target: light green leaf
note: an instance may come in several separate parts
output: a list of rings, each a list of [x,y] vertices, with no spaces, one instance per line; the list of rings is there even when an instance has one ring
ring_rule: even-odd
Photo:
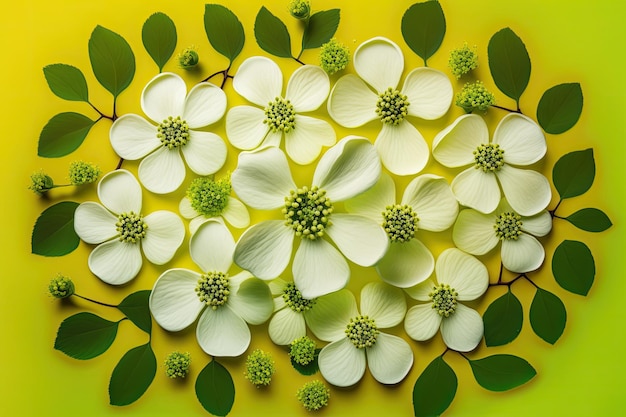
[[[43,68],[44,75],[51,91],[57,96],[68,101],[79,101],[88,102],[88,88],[86,80],[81,70],[73,66],[64,64],[52,64]]]
[[[561,157],[556,163],[553,169],[553,183],[562,200],[563,199],[575,197],[583,194],[590,188],[593,183],[595,175],[595,163],[593,153],[593,149],[590,148],[585,150],[571,152]]]
[[[209,41],[214,49],[219,53],[229,59],[230,63],[240,54],[245,42],[245,36],[243,27],[241,23],[232,11],[221,5],[217,4],[205,4],[204,24],[205,30]]]
[[[591,232],[601,232],[606,230],[612,226],[612,223],[606,214],[601,210],[594,208],[584,208],[564,218],[580,229]]]
[[[151,291],[149,290],[142,290],[131,294],[124,299],[117,307],[130,320],[139,328],[149,334],[151,333],[152,321],[149,306],[149,299]]]
[[[504,28],[493,35],[489,42],[488,49],[488,60],[491,73],[497,87],[506,95],[512,98],[518,102],[520,97],[527,87],[530,78],[531,64],[529,56],[525,46],[521,39],[509,28]]]
[[[526,383],[536,375],[536,370],[525,360],[516,356],[505,354],[499,354],[476,360],[469,360],[472,371],[477,382],[484,388],[493,391],[506,391],[517,387]]]
[[[446,23],[443,11],[438,1],[433,0],[423,2],[414,4],[404,13],[401,23],[401,29],[404,40],[411,49],[426,62],[439,48],[445,35],[446,29]]]
[[[177,40],[177,34],[175,24],[168,16],[160,12],[158,12],[151,15],[145,22],[142,29],[142,41],[145,48],[156,64],[161,72],[164,66],[171,57],[176,48]]]
[[[521,303],[509,289],[506,294],[500,297],[490,304],[483,316],[485,341],[487,346],[500,346],[511,342],[518,336],[522,328],[523,320],[523,311]]]
[[[209,412],[217,416],[226,416],[230,411],[234,403],[235,393],[234,383],[230,374],[226,368],[213,359],[199,374],[195,386],[196,396],[203,407]]]
[[[136,347],[128,351],[121,359],[113,370],[109,384],[109,396],[111,405],[122,406],[130,404],[134,402],[142,396],[151,384],[156,374],[157,364],[155,355],[149,343]]]
[[[79,245],[80,239],[74,229],[74,213],[79,203],[68,201],[64,201],[56,204],[46,209],[38,218],[34,226],[31,239],[31,248],[33,254],[52,257],[62,256],[72,252]]]
[[[559,134],[568,130],[576,124],[579,119],[582,112],[583,104],[583,96],[581,87],[579,83],[568,83],[555,86],[547,90],[543,95],[539,102],[537,109],[537,118],[540,125],[547,133],[554,134]]]
[[[533,329],[536,334],[548,343],[553,344],[559,339],[565,329],[566,321],[566,310],[562,301],[555,295],[545,290],[538,288],[531,304],[530,311],[530,322]]]
[[[555,279],[560,286],[569,291],[586,297],[593,284],[596,270],[593,256],[590,250],[584,243],[577,241],[565,240],[555,250],[552,260],[552,269]]]
[[[73,358],[83,360],[91,359],[100,355],[106,351],[112,344],[115,339],[117,333],[119,322],[114,322],[106,320],[94,314],[86,312],[81,312],[65,319],[60,326],[55,341],[54,348]]]
[[[135,57],[129,45],[123,37],[116,33],[110,30],[98,25],[92,33],[88,43],[88,47],[90,60],[94,74],[99,83],[115,97],[116,97],[130,85],[135,73]]]
[[[92,127],[96,122],[81,114],[73,112],[65,112],[56,115],[48,121],[42,130],[39,138],[38,147],[38,155],[42,157],[54,158],[64,156],[76,150],[83,142]]]
[[[256,17],[254,28],[255,37],[258,44],[263,50],[271,54],[279,57],[288,58],[292,58],[291,49],[291,42],[288,30],[284,23],[277,17],[272,14],[268,9],[262,6]]]
[[[432,361],[418,378],[414,386],[413,393],[413,401],[414,413],[416,417],[428,417],[441,415],[449,406],[452,402],[455,396],[458,384],[456,374],[440,355]]]
[[[303,34],[302,43],[302,49],[310,49],[317,48],[330,41],[337,29],[340,21],[340,9],[330,9],[332,10],[320,11],[315,13],[311,16]]]

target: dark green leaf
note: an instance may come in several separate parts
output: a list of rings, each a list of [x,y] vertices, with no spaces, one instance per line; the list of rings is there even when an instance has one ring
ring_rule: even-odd
[[[523,311],[521,303],[513,293],[509,290],[507,293],[497,299],[488,307],[483,316],[485,341],[487,346],[500,346],[511,342],[518,336],[522,328],[523,318]]]
[[[302,43],[302,49],[310,49],[317,48],[330,41],[337,29],[340,21],[340,9],[332,9],[315,13],[311,16],[303,34]]]
[[[84,360],[94,358],[105,352],[111,345],[115,339],[119,323],[106,320],[94,314],[86,312],[82,312],[65,319],[59,327],[54,346],[54,348],[61,351],[72,358]]]
[[[55,115],[43,128],[39,138],[38,149],[38,155],[42,157],[55,158],[67,155],[77,149],[83,142],[91,128],[96,122],[81,114],[73,112],[66,112]]]
[[[139,328],[149,334],[151,333],[152,322],[149,307],[149,299],[151,291],[149,290],[144,290],[133,293],[128,296],[118,305],[118,309],[124,313],[128,319],[129,319]]]
[[[111,405],[120,406],[131,404],[142,396],[151,384],[156,374],[157,364],[155,355],[149,343],[136,347],[128,351],[121,359],[113,370],[109,384],[109,396]]]
[[[590,188],[593,183],[595,175],[595,163],[593,153],[593,149],[590,148],[585,150],[571,152],[561,157],[556,163],[553,169],[553,179],[554,185],[560,196],[563,199],[575,197],[583,194]]]
[[[135,57],[129,45],[124,38],[118,34],[98,25],[93,31],[88,44],[89,54],[90,60],[94,74],[99,83],[115,97],[116,97],[129,86],[134,76],[135,70]]]
[[[275,16],[266,8],[262,6],[256,17],[254,28],[255,37],[258,44],[263,50],[271,54],[279,57],[288,58],[292,58],[291,49],[291,42],[289,33],[287,28],[281,20]]]
[[[52,92],[57,96],[63,99],[71,101],[79,101],[88,102],[88,89],[86,80],[82,72],[77,68],[70,65],[62,64],[53,64],[47,66],[43,69],[46,80]]]
[[[74,213],[79,204],[75,202],[65,201],[56,204],[46,209],[38,218],[34,226],[31,239],[31,246],[33,254],[45,256],[62,256],[72,252],[79,244],[80,240],[74,229]]]
[[[547,90],[543,95],[538,105],[537,112],[537,118],[540,125],[547,133],[554,134],[559,134],[568,130],[576,124],[581,114],[583,105],[583,96],[581,87],[579,83],[567,83],[555,86]]]
[[[177,34],[175,24],[168,16],[160,12],[158,12],[151,15],[144,24],[142,30],[142,40],[145,48],[156,64],[161,72],[166,63],[172,55],[176,47],[177,41]]]
[[[566,321],[566,310],[562,301],[555,295],[545,290],[538,288],[531,304],[530,311],[530,322],[533,329],[537,335],[547,342],[553,344],[559,339],[565,329]]]
[[[489,42],[488,49],[488,58],[490,70],[496,86],[506,95],[518,101],[528,84],[531,70],[531,64],[529,56],[525,46],[521,39],[509,28],[504,28],[493,35]]]
[[[439,48],[443,40],[446,30],[446,23],[443,11],[438,1],[431,0],[412,5],[403,15],[401,25],[401,29],[404,40],[411,49],[426,62]]]
[[[452,402],[455,396],[458,384],[456,374],[440,355],[430,363],[417,380],[414,386],[413,393],[413,402],[414,412],[416,417],[428,417],[441,415],[449,406]]]
[[[313,361],[306,365],[302,365],[297,363],[291,357],[291,363],[295,370],[299,372],[300,374],[308,376],[313,375],[318,372],[319,368],[318,359],[319,353],[321,349],[316,349]]]
[[[218,4],[205,4],[204,22],[205,30],[209,41],[214,49],[219,53],[229,59],[231,63],[240,53],[244,45],[245,37],[243,26],[236,16],[230,10],[223,6]]]
[[[572,214],[566,218],[570,223],[583,230],[591,232],[601,232],[606,230],[612,226],[612,223],[606,214],[600,210],[595,208],[584,208]]]
[[[516,356],[505,354],[499,354],[476,360],[469,360],[472,371],[477,382],[484,388],[493,391],[504,391],[512,389],[524,384],[536,375],[536,370],[525,360]]]
[[[584,243],[576,241],[565,240],[555,250],[552,260],[552,269],[555,279],[561,287],[573,293],[585,296],[587,295],[594,281],[595,273],[595,264],[593,256],[590,250]]]
[[[225,368],[214,359],[199,373],[195,386],[196,396],[203,407],[209,412],[217,416],[226,416],[230,411],[234,403],[235,393],[234,383],[230,374],[226,368]]]

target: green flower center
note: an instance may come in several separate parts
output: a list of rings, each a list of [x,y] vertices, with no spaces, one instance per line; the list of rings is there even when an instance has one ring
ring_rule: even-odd
[[[191,361],[191,355],[187,352],[178,352],[176,351],[171,353],[166,357],[165,364],[165,371],[167,376],[173,379],[178,378],[185,378],[187,375],[190,367]]]
[[[201,177],[193,180],[188,189],[186,194],[190,201],[193,208],[197,213],[210,217],[221,215],[227,204],[232,187],[229,177],[220,179],[219,181],[215,181],[211,178],[205,177]]]
[[[295,312],[304,312],[310,310],[316,302],[316,299],[306,299],[302,297],[301,292],[297,289],[293,283],[288,283],[285,288],[283,292],[282,296],[287,305]]]
[[[142,215],[135,213],[132,211],[127,213],[123,213],[118,216],[118,220],[116,224],[116,228],[120,241],[128,243],[137,243],[144,238],[145,238],[148,226],[143,219]]]
[[[387,233],[392,242],[404,243],[412,239],[418,228],[419,219],[410,205],[393,205],[387,206],[385,211],[383,213],[383,222],[382,226]]]
[[[272,132],[282,131],[287,133],[295,128],[295,117],[296,113],[294,108],[290,101],[282,98],[283,97],[276,97],[274,101],[270,102],[264,110],[265,112],[265,118],[263,122],[268,125]]]
[[[499,144],[493,144],[482,144],[473,152],[475,161],[475,166],[477,169],[481,169],[485,172],[492,172],[499,171],[504,164],[504,150],[500,148]]]
[[[189,128],[187,122],[178,116],[174,118],[170,116],[157,126],[157,132],[158,130],[157,136],[161,141],[164,147],[171,149],[177,148],[183,146],[189,142]]]
[[[285,197],[285,207],[282,211],[285,217],[287,226],[291,226],[295,232],[297,236],[314,240],[320,237],[324,236],[325,229],[332,224],[329,219],[333,210],[333,206],[329,198],[326,197],[326,191],[315,186],[310,189],[308,187],[304,187],[296,191],[290,190],[290,196]]]
[[[315,354],[316,344],[313,340],[306,336],[301,336],[303,337],[298,338],[291,342],[289,355],[294,362],[303,366],[305,366],[312,362],[315,358]]]
[[[522,233],[521,227],[523,223],[521,220],[521,216],[513,212],[506,212],[500,214],[496,219],[494,226],[495,233],[497,237],[501,240],[517,240]]]
[[[360,315],[355,318],[350,319],[345,332],[347,336],[354,345],[355,347],[359,348],[372,347],[376,342],[378,334],[380,333],[376,326],[375,321],[367,316]]]
[[[210,273],[203,274],[199,280],[195,290],[200,300],[204,302],[214,310],[223,305],[227,302],[230,291],[228,275],[221,272],[208,272]]]
[[[376,106],[376,113],[384,124],[397,125],[404,120],[408,113],[408,109],[409,103],[406,95],[400,93],[399,91],[389,87],[387,90],[380,94]]]
[[[436,310],[439,315],[443,317],[448,317],[456,311],[458,293],[447,284],[440,284],[437,286],[433,287],[433,291],[429,295],[432,301],[432,308]]]

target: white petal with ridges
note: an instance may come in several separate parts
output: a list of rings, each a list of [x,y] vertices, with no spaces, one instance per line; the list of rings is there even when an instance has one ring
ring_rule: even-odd
[[[484,255],[496,247],[500,240],[496,235],[494,229],[496,214],[486,214],[480,213],[472,209],[465,209],[460,212],[453,229],[453,233],[452,237],[455,245],[460,249],[474,255]]]
[[[496,208],[501,197],[500,190],[495,174],[470,167],[458,174],[453,180],[451,184],[452,191],[460,204],[477,210],[482,213],[492,213]]]
[[[142,160],[139,166],[138,172],[139,178],[144,187],[153,193],[162,194],[169,193],[176,190],[182,183],[186,174],[185,165],[178,149],[171,150],[162,147]]]
[[[531,216],[536,214],[545,209],[550,202],[551,198],[551,191],[550,184],[545,176],[536,171],[516,168],[505,164],[500,171],[497,172],[497,176],[502,188],[504,195],[511,206],[517,213],[523,216]]]
[[[404,323],[405,330],[410,338],[417,341],[423,341],[430,340],[437,332],[441,326],[442,318],[432,307],[431,303],[417,305],[409,309],[405,318]]]
[[[439,284],[447,284],[458,293],[458,300],[463,301],[474,300],[484,294],[488,287],[489,283],[489,275],[486,266],[476,258],[456,248],[449,248],[442,252],[436,262],[435,270]]]
[[[247,228],[250,222],[250,217],[248,211],[246,207],[242,202],[237,199],[233,197],[229,197],[228,202],[222,213],[222,215],[227,222],[233,226],[237,228]]]
[[[191,237],[189,245],[190,254],[193,260],[203,272],[228,272],[232,264],[235,245],[234,238],[226,226],[219,222],[211,220],[202,224]]]
[[[344,255],[350,260],[360,266],[371,266],[380,260],[387,250],[389,244],[387,235],[383,228],[375,221],[366,217],[357,215],[349,214],[336,213],[331,215],[332,225],[327,228],[326,232]]]
[[[281,97],[283,79],[281,71],[277,64],[269,58],[259,56],[255,56],[247,59],[241,64],[233,80],[233,87],[236,92],[251,102],[264,108],[266,106],[277,97]]]
[[[544,210],[536,215],[522,218],[522,225],[521,230],[535,236],[540,237],[547,235],[551,231],[552,227],[552,218],[549,212]]]
[[[265,115],[263,110],[255,107],[243,105],[231,108],[228,112],[226,116],[225,128],[227,137],[230,143],[238,149],[249,150],[257,148],[269,132],[269,127],[263,123]]]
[[[141,242],[144,254],[149,261],[157,265],[161,265],[170,261],[182,243],[185,236],[185,228],[183,223],[179,216],[169,211],[162,210],[151,213],[143,219],[148,227],[145,238]]]
[[[199,175],[209,175],[215,173],[223,166],[226,159],[227,151],[226,144],[220,136],[210,132],[194,131],[190,131],[190,140],[186,145],[181,148],[182,153],[190,169],[195,173]]]
[[[205,216],[201,215],[200,215],[190,220],[189,225],[189,230],[191,235],[193,235],[201,225],[210,220],[218,220],[219,218],[220,217],[214,218],[209,218]]]
[[[453,94],[453,90],[452,85],[448,77],[441,71],[426,67],[421,67],[415,69],[408,74],[401,92],[406,95],[409,103],[407,114],[429,120],[437,119],[443,116],[449,109],[452,102]]]
[[[388,205],[394,205],[396,200],[395,189],[395,185],[393,180],[388,174],[383,172],[378,182],[373,187],[361,194],[344,202],[344,207],[348,212],[364,216],[376,221],[379,225],[383,223],[383,213]]]
[[[182,217],[186,218],[187,219],[192,219],[200,215],[193,207],[191,203],[191,200],[186,196],[181,199],[181,200],[179,204],[179,211]]]
[[[226,110],[227,102],[226,95],[222,89],[211,83],[207,82],[202,82],[194,86],[190,91],[186,98],[184,110],[182,117],[188,124],[189,128],[194,129],[204,127],[214,123],[221,119]]]
[[[158,324],[164,329],[170,331],[179,331],[184,329],[193,323],[206,304],[201,302],[195,290],[200,278],[200,274],[186,269],[171,269],[166,271],[158,278],[150,295],[149,303],[150,311]]]
[[[235,357],[244,353],[250,344],[251,336],[249,328],[245,321],[226,306],[222,306],[215,310],[208,308],[203,312],[198,322],[196,333],[196,337],[203,351],[212,356],[223,357]]]
[[[161,123],[166,119],[171,116],[175,117],[183,115],[185,99],[187,92],[186,84],[182,78],[176,74],[172,73],[161,73],[154,77],[145,87],[141,96],[141,107],[145,114],[152,120],[157,123]]]
[[[461,352],[468,352],[476,348],[482,339],[484,331],[483,321],[480,315],[474,310],[461,304],[457,304],[456,311],[449,317],[443,319],[441,326],[441,331],[444,342],[449,348]]]
[[[366,284],[361,291],[360,311],[362,315],[366,315],[375,320],[377,328],[389,328],[398,325],[403,319],[407,311],[406,299],[402,290],[386,284],[378,282]]]
[[[389,248],[384,257],[380,260],[376,266],[377,271],[381,278],[389,284],[402,288],[408,288],[416,285],[426,280],[433,272],[435,263],[433,255],[427,247],[420,241],[415,238],[403,243],[391,243]]]
[[[132,173],[126,170],[121,169],[110,172],[103,177],[98,185],[98,195],[102,204],[116,215],[132,211],[139,215],[142,208],[142,191],[139,183]]]
[[[74,214],[74,229],[79,237],[88,244],[98,244],[110,239],[118,235],[116,227],[117,217],[112,214],[100,204],[93,202],[84,202],[77,207]]]
[[[240,238],[236,245],[233,257],[235,263],[240,267],[249,271],[255,276],[262,279],[272,279],[278,277],[285,269],[291,257],[294,235],[293,230],[285,226],[283,220],[272,220],[259,223],[246,230]]]
[[[523,273],[533,271],[539,268],[542,264],[545,258],[545,250],[539,241],[534,237],[528,234],[522,233],[517,240],[504,240],[502,243],[502,249],[501,254],[503,266],[509,271],[517,273]]]
[[[323,120],[305,116],[296,115],[295,121],[296,128],[285,134],[285,145],[286,151],[290,158],[295,162],[302,165],[309,164],[318,157],[321,152],[323,146],[332,146],[336,141],[336,136],[334,130],[329,123]]]
[[[342,126],[350,128],[358,127],[379,118],[376,112],[378,95],[370,89],[364,81],[351,73],[340,78],[335,84],[329,96],[327,104],[327,110],[332,119]]]
[[[392,335],[384,333],[378,333],[376,345],[366,348],[367,361],[368,366],[373,377],[379,382],[385,384],[395,384],[400,382],[406,377],[412,366],[414,360],[413,353],[409,344],[402,338]]]
[[[434,137],[432,149],[433,157],[439,162],[445,166],[451,168],[464,166],[474,163],[474,157],[473,153],[479,145],[489,143],[489,134],[487,126],[482,117],[474,114],[470,114],[461,116]]]
[[[437,232],[443,231],[449,228],[454,222],[458,213],[458,203],[446,179],[432,174],[424,174],[411,181],[407,186],[403,195],[402,203],[411,206],[416,213],[419,219],[418,227],[425,230]]]
[[[292,270],[294,282],[296,286],[300,291],[303,297],[310,299],[331,293],[345,287],[350,278],[350,270],[346,261],[339,251],[332,245],[322,238],[313,241],[306,238],[302,239],[294,257]]]
[[[295,70],[288,82],[285,97],[286,99],[290,100],[297,113],[304,112],[309,112],[318,109],[326,99],[330,90],[330,81],[328,75],[319,66],[305,65]]]
[[[238,287],[236,292],[231,293],[228,303],[229,307],[248,323],[254,325],[258,325],[263,323],[273,314],[274,305],[270,290],[266,283],[259,279],[251,277],[244,280]],[[237,277],[232,277],[231,280],[235,281]],[[248,272],[244,272],[245,276],[249,276]]]
[[[432,291],[436,284],[431,278],[421,283],[412,287],[404,289],[407,294],[412,298],[419,301],[431,301],[430,295],[429,295]]]
[[[494,133],[493,143],[499,144],[504,151],[504,162],[516,165],[530,165],[540,160],[545,154],[547,150],[546,140],[542,130],[534,121],[526,116],[515,113],[510,113],[501,120]]]
[[[401,50],[398,45],[386,38],[382,37],[374,37],[364,42],[355,50],[353,63],[355,70],[359,76],[379,93],[385,91],[388,87],[395,88],[398,86],[404,67],[404,58]]]
[[[364,349],[357,349],[347,337],[345,337],[324,347],[320,352],[318,360],[320,371],[325,380],[331,384],[340,387],[348,387],[354,385],[363,377],[366,367],[366,357]]]
[[[136,160],[145,156],[160,146],[161,142],[157,135],[157,130],[155,126],[151,124],[142,117],[134,114],[125,114],[118,118],[113,124],[110,129],[109,134],[111,144],[116,153],[122,158],[130,160]]]
[[[428,146],[422,135],[407,119],[397,125],[384,124],[375,142],[375,146],[381,158],[383,165],[391,172],[398,175],[410,175],[418,173],[426,166],[430,154]]]
[[[306,327],[304,317],[302,313],[298,313],[287,307],[275,313],[270,322],[268,328],[268,332],[271,340],[278,345],[289,345],[293,340],[306,335]]]
[[[318,298],[312,309],[306,312],[306,321],[309,327],[315,336],[321,340],[329,342],[340,340],[345,337],[345,331],[350,319],[356,317],[359,313],[354,295],[349,290],[341,290]]]
[[[118,238],[98,245],[90,254],[88,260],[89,269],[99,278],[106,283],[114,285],[121,285],[127,283],[139,273],[143,261],[139,244],[120,242]]]

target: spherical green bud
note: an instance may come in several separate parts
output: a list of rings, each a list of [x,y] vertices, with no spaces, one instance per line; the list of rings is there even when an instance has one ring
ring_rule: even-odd
[[[461,91],[456,96],[455,104],[464,109],[466,113],[470,113],[475,110],[478,110],[484,112],[491,106],[495,104],[495,96],[485,88],[481,81],[477,81],[473,83],[466,83]]]
[[[199,56],[195,47],[191,46],[187,48],[185,48],[177,57],[179,68],[188,70],[194,68],[199,62]]]
[[[320,380],[315,380],[307,383],[297,391],[297,397],[307,411],[315,411],[327,405],[330,397],[330,391]]]
[[[305,20],[309,18],[311,9],[309,0],[292,0],[289,4],[288,9],[291,15],[295,18],[301,20]]]
[[[93,164],[81,161],[75,161],[70,164],[69,171],[69,178],[71,184],[77,186],[96,182],[101,172],[100,168]]]
[[[68,277],[59,274],[51,280],[49,284],[48,288],[50,295],[56,298],[60,299],[67,298],[71,296],[75,293],[75,287],[71,279]]]
[[[322,45],[320,52],[320,65],[323,70],[330,75],[331,75],[346,68],[349,61],[350,50],[346,46],[340,43],[333,37],[330,41]]]
[[[187,190],[186,194],[190,201],[193,208],[198,214],[210,217],[218,216],[222,214],[228,203],[232,187],[229,175],[217,181],[210,177],[199,177],[194,179]]]
[[[53,179],[42,171],[39,172],[36,172],[31,175],[31,184],[28,188],[37,194],[41,195],[45,193],[54,187]]]
[[[463,47],[453,50],[450,55],[448,64],[453,74],[457,79],[478,67],[478,56],[476,52],[476,47],[472,48],[468,47],[467,42]]]
[[[186,352],[183,353],[176,351],[169,354],[168,355],[165,360],[165,372],[167,376],[173,379],[178,378],[185,378],[187,375],[190,367],[191,359],[190,353]]]
[[[291,343],[289,355],[294,362],[300,365],[305,366],[312,362],[315,357],[316,342],[306,336],[301,337],[296,339]]]
[[[246,366],[245,378],[257,387],[269,385],[272,377],[275,371],[274,362],[270,354],[260,349],[256,349],[247,357]]]

